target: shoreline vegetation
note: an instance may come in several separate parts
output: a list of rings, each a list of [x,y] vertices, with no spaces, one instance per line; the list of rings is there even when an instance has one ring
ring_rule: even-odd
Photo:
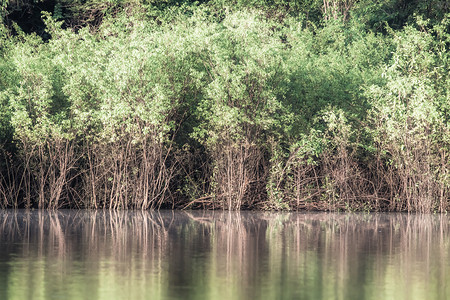
[[[292,210],[447,212],[450,206],[450,80],[449,75],[450,15],[447,1],[361,0],[311,0],[307,1],[265,0],[202,1],[148,0],[121,1],[7,0],[0,4],[0,208],[77,208],[138,209],[178,208]]]

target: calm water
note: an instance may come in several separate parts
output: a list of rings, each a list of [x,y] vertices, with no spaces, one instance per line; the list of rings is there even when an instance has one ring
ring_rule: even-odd
[[[243,299],[450,299],[450,220],[448,216],[432,215],[381,214],[374,215],[309,213],[215,212],[142,212],[64,211],[52,212],[0,211],[0,299]]]

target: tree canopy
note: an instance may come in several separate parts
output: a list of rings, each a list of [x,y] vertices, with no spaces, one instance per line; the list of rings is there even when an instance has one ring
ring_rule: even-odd
[[[284,0],[184,1],[21,0],[1,2],[0,55],[0,207],[52,207],[121,208],[198,207],[236,209],[313,209],[338,210],[448,211],[450,198],[449,155],[449,20],[447,1],[362,0],[288,1]]]

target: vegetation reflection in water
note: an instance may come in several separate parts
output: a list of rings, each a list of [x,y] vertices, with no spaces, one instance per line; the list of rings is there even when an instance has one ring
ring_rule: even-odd
[[[375,215],[314,213],[212,212],[74,211],[0,211],[0,299],[447,299],[450,295],[450,265],[450,232],[449,217],[442,215],[379,214]]]

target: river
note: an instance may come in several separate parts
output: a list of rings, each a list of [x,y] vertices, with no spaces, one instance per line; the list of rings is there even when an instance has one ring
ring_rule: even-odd
[[[450,218],[445,215],[372,214],[266,212],[190,211],[98,211],[71,210],[51,211],[1,210],[0,218],[0,299],[70,299],[228,299],[426,299],[450,299]]]

